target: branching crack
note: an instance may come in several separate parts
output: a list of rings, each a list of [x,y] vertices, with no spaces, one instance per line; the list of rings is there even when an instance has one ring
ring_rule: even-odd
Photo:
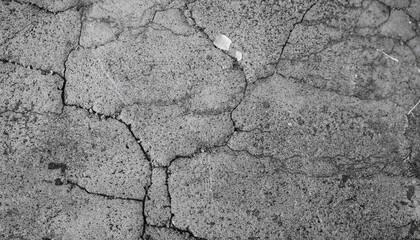
[[[69,60],[71,53],[80,47],[80,41],[82,33],[83,23],[83,10],[84,8],[90,6],[88,5],[85,6],[82,6],[78,7],[80,25],[79,28],[79,33],[77,39],[77,46],[71,49],[67,55],[65,60],[63,64],[64,69],[62,78],[63,80],[62,92],[61,95],[63,107],[62,111],[64,111],[64,107],[66,106],[66,102],[65,100],[66,98],[65,93],[65,89],[67,81],[66,77],[67,69],[67,63]]]
[[[237,64],[237,60],[233,57],[231,56],[227,53],[217,48],[213,45],[213,42],[210,37],[205,31],[205,28],[199,26],[193,16],[192,10],[189,8],[189,4],[193,3],[194,2],[189,2],[191,3],[185,4],[185,8],[184,10],[188,11],[190,16],[184,16],[187,18],[191,19],[193,27],[205,37],[211,44],[211,46],[215,48],[224,54],[230,57],[230,58],[233,62],[233,66],[238,69],[241,70],[244,77],[245,86],[244,87],[241,98],[236,105],[232,109],[229,114],[230,115],[230,119],[234,128],[234,131],[226,138],[226,142],[228,142],[235,132],[237,128],[236,122],[234,121],[233,117],[233,113],[239,106],[242,102],[246,95],[246,94],[248,87],[248,81],[246,77],[246,75],[242,67]]]
[[[143,146],[140,140],[135,135],[132,129],[131,125],[126,123],[118,117],[114,116],[110,116],[98,113],[91,109],[86,109],[80,106],[71,104],[63,104],[66,106],[70,107],[74,107],[85,110],[91,114],[94,114],[100,118],[106,120],[110,118],[124,124],[128,130],[139,146],[143,154],[148,162],[150,172],[152,172],[152,162],[150,156]],[[146,201],[149,197],[148,195],[149,189],[152,183],[152,174],[150,174],[148,184],[144,187],[145,191],[145,194],[143,199],[137,199],[137,200],[142,202],[142,213],[143,221],[145,225],[143,227],[142,238],[145,233],[145,227],[147,223],[146,215],[145,211],[146,207],[145,205]],[[79,186],[79,187],[83,189],[83,188]],[[102,194],[97,194],[100,195]]]
[[[235,132],[239,129],[234,119],[233,115],[234,111],[238,108],[243,101],[245,99],[248,88],[248,82],[245,78],[245,85],[244,89],[242,93],[242,96],[240,100],[236,106],[230,111],[229,116],[234,128],[234,131],[225,139],[227,139],[226,142],[228,143],[232,137]]]
[[[303,22],[306,15],[316,4],[317,3],[313,3],[303,14],[300,20],[299,21],[294,23],[290,31],[289,32],[285,42],[281,49],[281,51],[278,59],[276,63],[275,64],[276,70],[278,66],[282,58],[282,56],[284,52],[285,48],[289,42],[290,36],[291,38],[292,33],[297,25]]]
[[[148,153],[143,146],[140,140],[135,135],[130,124],[125,123],[122,119],[116,116],[109,116],[102,114],[98,113],[91,109],[86,109],[80,106],[72,104],[66,104],[65,88],[67,80],[66,79],[66,75],[67,69],[66,65],[69,58],[72,52],[78,48],[76,47],[70,51],[64,63],[64,76],[62,77],[64,81],[62,89],[62,96],[61,94],[63,105],[63,112],[65,107],[74,107],[85,110],[91,114],[94,114],[98,116],[102,119],[106,119],[111,118],[121,123],[125,126],[137,143],[148,162],[150,172],[152,172],[152,164],[151,159]],[[141,236],[143,239],[147,222],[145,210],[146,208],[145,203],[148,197],[148,192],[151,185],[152,177],[150,173],[150,178],[148,184],[144,187],[145,191],[144,198],[140,200],[139,198],[135,200],[142,202],[142,215],[144,224],[143,229]],[[81,30],[80,31],[78,42],[79,47],[81,47],[80,44]],[[83,188],[76,184],[75,185],[89,193],[86,189]],[[81,14],[81,27],[82,29],[82,12]],[[105,195],[101,196],[110,197]],[[101,195],[100,193],[96,195]],[[132,199],[127,199],[130,200]]]

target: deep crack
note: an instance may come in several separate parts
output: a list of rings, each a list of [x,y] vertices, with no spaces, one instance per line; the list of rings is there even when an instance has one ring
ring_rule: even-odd
[[[168,198],[170,213],[169,226],[170,226],[174,225],[172,223],[174,215],[172,211],[172,199],[169,186],[169,166],[165,167],[165,184]]]

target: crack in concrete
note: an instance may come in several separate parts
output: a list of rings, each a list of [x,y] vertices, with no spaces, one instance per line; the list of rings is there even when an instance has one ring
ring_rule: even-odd
[[[143,227],[141,237],[142,239],[144,235],[145,235],[147,222],[146,209],[146,201],[148,197],[148,195],[149,189],[152,183],[152,174],[150,174],[150,180],[148,184],[145,188],[145,193],[144,197],[142,201],[142,211],[143,223]],[[151,163],[149,159],[149,165],[151,169]]]
[[[78,46],[74,48],[69,52],[65,61],[64,62],[64,69],[62,78],[64,82],[63,84],[61,98],[62,98],[63,108],[62,112],[64,112],[64,106],[70,106],[85,110],[86,111],[91,114],[94,114],[98,116],[102,119],[106,119],[111,118],[123,124],[127,129],[135,140],[139,146],[143,154],[148,162],[150,172],[152,172],[152,162],[150,156],[143,146],[140,140],[135,135],[130,124],[125,123],[119,116],[107,116],[103,114],[99,114],[91,109],[86,109],[80,106],[72,104],[67,104],[66,101],[65,87],[67,82],[66,76],[67,70],[67,66],[66,66],[72,52],[79,48],[84,48],[81,45],[81,39],[83,27],[83,19],[84,15],[83,10],[84,8],[90,6],[88,5],[83,7],[81,11],[79,11],[80,17],[80,27],[78,39]],[[150,174],[148,184],[144,187],[145,193],[143,199],[135,199],[138,201],[142,202],[142,206],[143,228],[141,238],[144,236],[147,222],[145,210],[146,209],[145,204],[148,197],[148,192],[150,187],[152,183],[152,174]],[[75,185],[87,192],[89,192],[83,188],[78,185]]]
[[[91,109],[87,109],[78,105],[72,104],[67,104],[65,101],[65,88],[66,78],[60,74],[56,72],[43,70],[29,65],[27,66],[20,64],[20,63],[3,59],[0,59],[1,62],[5,63],[9,62],[26,68],[40,71],[44,74],[56,75],[63,79],[62,97],[63,105],[63,112],[65,107],[75,107],[87,111],[91,114],[95,114],[101,119],[105,119],[111,118],[120,122],[124,124],[127,128],[132,136],[136,141],[139,145],[144,155],[150,164],[150,169],[152,169],[151,160],[150,156],[143,146],[140,140],[135,135],[131,128],[131,124],[127,124],[116,115],[110,116],[99,113]],[[255,155],[251,153],[246,150],[235,150],[229,146],[229,142],[231,138],[235,132],[249,132],[253,130],[246,131],[241,129],[236,126],[236,123],[233,118],[233,113],[239,106],[242,102],[246,95],[246,92],[248,88],[248,82],[245,78],[245,86],[242,98],[239,102],[230,112],[230,118],[233,124],[234,128],[233,132],[227,137],[225,143],[221,145],[218,145],[204,149],[202,148],[198,148],[192,153],[188,155],[178,155],[173,159],[170,162],[167,168],[176,160],[180,158],[191,158],[198,154],[208,151],[212,149],[223,147],[227,147],[235,152],[244,152],[254,157],[268,157],[273,159],[280,160],[270,155]],[[283,167],[284,173],[306,175],[304,176],[318,178],[318,176],[312,176],[300,171],[291,171],[287,167]],[[381,170],[377,174],[381,173],[390,163],[385,163]],[[70,51],[65,61],[66,63],[71,53],[78,48],[76,47]],[[168,191],[168,195],[171,203],[169,187],[167,184]],[[266,76],[268,77],[259,78],[259,80],[266,79],[272,76]],[[147,191],[151,184],[151,175],[150,179],[147,189]],[[166,183],[168,182],[168,169],[166,169],[167,176]],[[338,174],[333,174],[335,175],[323,176],[326,177],[332,177]],[[148,197],[146,193],[143,202]],[[171,225],[173,214],[171,210]],[[64,69],[64,75],[66,72],[66,66]],[[259,129],[255,129],[264,132],[268,132]],[[406,158],[411,158],[410,154]],[[282,75],[278,73],[273,73],[276,74]],[[257,81],[253,83],[254,85]]]
[[[194,2],[191,2],[184,5],[184,11],[188,11],[190,15],[191,16],[185,16],[185,12],[184,15],[184,17],[191,20],[192,21],[192,25],[191,25],[194,29],[202,34],[209,42],[211,46],[224,54],[233,60],[233,66],[237,65],[237,59],[232,56],[231,56],[226,52],[221,50],[214,45],[213,42],[210,37],[205,31],[205,28],[199,26],[193,16],[192,11],[189,7],[189,4],[191,4]],[[242,67],[241,70],[243,71]]]
[[[92,4],[84,6],[83,6],[79,8],[78,9],[80,25],[79,28],[79,34],[77,38],[77,46],[71,49],[68,53],[64,62],[63,63],[64,70],[63,71],[63,76],[61,76],[64,82],[63,83],[61,96],[63,107],[62,112],[64,112],[64,107],[66,106],[65,97],[66,99],[65,93],[65,89],[67,81],[66,77],[67,69],[67,63],[69,60],[70,56],[72,53],[72,52],[76,50],[80,47],[82,47],[80,44],[80,40],[82,35],[83,21],[83,12],[85,8],[91,5]]]
[[[32,23],[30,23],[28,24],[21,29],[16,32],[10,37],[7,38],[1,41],[3,42],[0,43],[0,47],[1,45],[5,45],[8,42],[12,40],[19,34],[24,31],[26,31],[29,26],[30,26],[32,27],[28,30],[32,30],[33,29],[35,25]]]
[[[65,77],[67,68],[66,69],[66,64],[68,60],[70,55],[77,48],[73,48],[69,53],[64,64],[64,77],[63,75],[64,82],[62,90],[62,96],[63,106],[71,106],[83,109],[87,111],[92,114],[93,113],[100,116],[100,118],[112,118],[124,124],[130,132],[132,136],[136,141],[139,145],[144,155],[149,163],[150,171],[153,168],[151,158],[149,154],[145,149],[142,144],[140,139],[137,138],[132,130],[131,125],[124,122],[117,116],[108,116],[96,112],[91,109],[86,109],[80,106],[72,104],[67,104],[65,101],[65,85],[67,81]],[[147,224],[145,209],[145,202],[148,197],[148,191],[152,183],[151,180],[152,176],[150,174],[150,180],[148,184],[145,188],[145,195],[143,201],[143,216],[144,224]],[[151,18],[143,27],[146,29],[152,26],[156,13],[168,10],[172,8],[165,9],[159,10],[154,10],[153,16]],[[169,201],[169,207],[171,210],[171,197],[168,184],[168,166],[165,170],[166,176],[166,181],[165,179]],[[239,106],[245,96],[245,94],[248,82],[244,73],[245,87],[241,99],[231,112]],[[212,43],[209,36],[200,27],[196,26],[196,30],[204,35],[213,47],[215,47]],[[197,148],[195,152],[187,156],[176,156],[175,159],[182,157],[192,157],[196,154],[205,150]],[[81,12],[81,27],[78,42],[79,47],[83,48],[80,44],[80,39],[82,32],[83,23],[82,18],[83,17]],[[175,227],[172,222],[172,219],[174,215],[170,209],[171,216],[170,220],[170,224],[175,230]],[[230,57],[234,62],[234,68],[236,65],[236,59],[230,56],[226,53],[222,51],[225,55]],[[143,231],[142,236],[143,237],[145,233],[145,227],[143,227]],[[156,7],[155,5],[148,9],[146,11]],[[187,4],[184,10],[189,10]],[[233,125],[235,125],[235,123],[231,117]],[[227,140],[224,144],[225,145],[227,144]],[[177,35],[171,31],[172,34]],[[113,41],[118,41],[118,37],[117,39]],[[195,23],[194,19],[191,20]],[[229,135],[227,139],[231,137]],[[173,8],[176,9],[181,9],[179,8]],[[181,231],[186,231],[184,230],[178,230]],[[244,71],[241,69],[242,73]],[[234,133],[233,131],[231,135]]]
[[[196,154],[203,153],[206,151],[207,150],[200,149],[199,150],[192,154],[187,156],[177,156],[170,161],[168,165],[169,166],[163,167],[165,170],[165,177],[166,175],[165,182],[166,187],[169,203],[170,214],[169,227],[171,229],[173,229],[181,233],[187,233],[191,235],[193,237],[197,239],[206,240],[203,238],[199,238],[194,236],[188,226],[187,229],[181,229],[177,227],[176,226],[173,221],[173,219],[175,215],[172,211],[172,197],[170,191],[169,182],[169,178],[171,174],[169,170],[169,169],[173,162],[174,162],[179,159],[184,158],[189,158],[189,159],[193,158]],[[221,146],[217,146],[206,149],[210,150],[215,148],[224,147],[225,145]],[[166,227],[154,226],[152,227],[164,228]],[[151,226],[153,225],[148,225]]]
[[[72,9],[73,8],[77,8],[78,4],[80,4],[80,1],[75,5],[69,7],[63,10],[57,11],[52,11],[48,9],[31,2],[26,2],[19,0],[10,0],[12,1],[22,5],[32,6],[32,7],[50,14],[56,15],[67,11]]]
[[[130,27],[123,29],[121,29],[125,26],[120,26],[116,27],[117,31],[114,36],[114,38],[106,41],[101,44],[95,45],[89,47],[85,47],[81,46],[79,38],[79,44],[81,48],[86,49],[95,49],[99,47],[105,46],[116,41],[119,41],[121,36],[125,33],[135,29],[139,30],[141,29],[143,30],[136,33],[132,33],[129,35],[137,35],[142,34],[150,27],[157,31],[164,30],[170,31],[173,35],[180,36],[191,36],[189,35],[177,34],[170,29],[163,26],[154,22],[155,17],[158,12],[163,12],[172,9],[177,9],[182,10],[182,8],[174,7],[168,7],[172,2],[167,5],[161,4],[162,3],[157,3],[145,9],[140,17],[140,22],[146,21],[145,23],[139,26],[134,27]],[[111,23],[119,24],[117,19],[108,20],[110,19],[103,20],[102,18],[90,18],[93,20],[86,20],[87,22],[91,22],[98,21],[108,23],[113,22]],[[83,7],[89,7],[95,3],[91,3]],[[161,27],[163,29],[158,29],[153,26],[154,25]],[[151,11],[151,17],[148,16]],[[102,8],[103,10],[107,10]]]
[[[26,111],[19,111],[11,110],[8,110],[0,112],[0,116],[9,113],[20,114],[24,114],[29,113],[35,115],[44,116],[55,115],[59,115],[62,113],[50,112],[39,112],[30,110]]]
[[[292,75],[285,75],[276,70],[275,73],[269,76],[277,75],[282,77],[286,79],[290,79],[301,84],[305,85],[323,92],[332,92],[338,95],[352,97],[356,98],[360,101],[364,101],[368,102],[375,101],[381,101],[388,100],[403,108],[405,107],[399,104],[399,103],[392,100],[392,95],[378,99],[365,99],[360,97],[356,95],[347,95],[339,90],[333,89],[327,89],[306,83],[305,78],[299,78]],[[359,39],[366,38],[366,36],[362,36],[356,33],[357,34],[347,34],[338,39],[331,40],[325,44],[322,48],[318,50],[305,55],[304,56],[305,59],[299,59],[300,63],[311,62],[310,58],[319,54],[321,54],[330,49],[338,44],[346,42],[350,38],[357,38]],[[396,42],[402,43],[402,45],[408,48],[416,59],[417,59],[412,48],[407,44],[409,40],[405,42],[399,39],[394,38],[390,37],[380,36],[380,39],[389,39]],[[375,52],[379,50],[373,46],[369,47],[364,46],[363,50],[369,50]],[[379,61],[386,56],[383,55],[379,55],[374,59]],[[373,68],[380,65],[379,64],[375,65],[377,63],[373,60],[371,64]],[[319,78],[322,78],[325,82],[330,81],[319,75],[315,75]],[[389,52],[393,53],[396,44],[394,44]],[[291,61],[295,59],[288,58],[282,60]]]
[[[296,26],[303,22],[306,15],[317,3],[313,3],[310,7],[306,9],[301,18],[299,21],[294,23],[291,30],[290,30],[285,42],[281,49],[280,55],[278,59],[275,63],[275,68],[277,69],[278,65],[282,58],[283,53],[285,48],[289,42],[289,40]],[[277,70],[276,70],[273,72],[277,72]]]
[[[245,86],[242,92],[242,96],[241,98],[236,105],[232,109],[229,114],[234,129],[231,134],[229,134],[226,138],[226,144],[227,144],[235,132],[237,128],[236,123],[233,118],[233,113],[239,106],[245,98],[248,87],[248,81],[245,73],[243,67],[239,66],[236,59],[225,52],[221,50],[214,46],[213,42],[210,37],[205,31],[205,28],[199,26],[193,16],[193,12],[192,11],[189,7],[189,5],[197,1],[193,1],[184,5],[184,11],[188,11],[190,16],[185,16],[185,13],[183,17],[191,19],[191,20],[193,24],[192,26],[199,32],[203,34],[208,41],[210,42],[211,46],[231,58],[233,62],[233,67],[239,69],[242,73],[244,77]]]
[[[6,59],[0,59],[0,62],[5,63],[9,63],[28,69],[33,70],[40,71],[42,75],[56,75],[60,77],[60,78],[64,78],[63,75],[57,72],[51,70],[47,70],[39,68],[37,68],[31,65],[25,65],[15,61]]]
[[[80,17],[79,15],[80,26],[78,38],[77,43],[78,47],[83,48],[83,46],[81,44],[81,40],[83,28],[84,18],[85,18],[84,13],[85,9],[86,9],[94,4],[93,3],[89,3],[91,4],[81,6],[76,9],[78,10]],[[77,47],[73,49],[73,50],[77,49]],[[70,53],[69,54],[70,56]]]
[[[110,118],[119,122],[123,124],[127,129],[135,140],[139,146],[148,163],[150,172],[152,172],[153,167],[152,164],[151,158],[148,152],[146,151],[141,142],[140,139],[137,138],[132,130],[131,125],[126,123],[118,116],[111,116],[102,114],[95,111],[91,109],[86,109],[80,106],[72,104],[66,104],[64,98],[64,106],[71,107],[75,107],[86,111],[90,114],[93,114],[97,116],[101,119],[106,120]],[[146,214],[145,212],[146,206],[145,208],[146,199],[149,198],[148,193],[150,187],[152,183],[152,174],[150,174],[148,184],[144,187],[145,191],[145,195],[144,195],[143,199],[138,199],[136,200],[142,202],[142,215],[144,223],[145,224],[147,224]],[[145,226],[143,226],[143,231],[141,237],[142,235],[142,238],[145,233]],[[77,186],[79,187],[83,189],[83,188],[78,185]],[[127,198],[127,200],[131,200],[129,199]],[[100,195],[102,194],[97,194]]]
[[[242,67],[237,64],[237,60],[236,59],[225,52],[221,50],[214,46],[213,42],[210,37],[205,31],[205,28],[198,26],[196,21],[193,16],[192,10],[189,8],[189,4],[191,4],[195,2],[196,1],[185,4],[185,10],[189,12],[190,16],[185,16],[185,13],[183,17],[188,18],[192,20],[193,26],[196,30],[204,35],[206,39],[210,42],[211,46],[231,58],[233,62],[233,66],[241,70],[241,71],[244,76],[245,85],[243,90],[241,99],[238,102],[233,108],[230,112],[230,119],[233,125],[234,129],[232,133],[228,136],[227,137],[226,143],[230,140],[234,133],[237,128],[236,123],[233,118],[233,112],[237,109],[244,99],[245,98],[248,87],[248,81],[245,73]]]
[[[282,159],[276,158],[270,155],[256,155],[252,154],[246,150],[236,150],[232,148],[226,142],[226,144],[209,148],[205,150],[202,149],[190,155],[186,156],[177,156],[169,162],[168,166],[164,167],[166,176],[165,183],[167,190],[168,197],[169,201],[170,215],[171,213],[170,220],[170,228],[177,229],[183,232],[187,232],[192,234],[188,227],[184,230],[177,228],[173,221],[173,217],[176,215],[172,211],[172,197],[170,192],[169,183],[169,179],[171,174],[169,170],[170,166],[177,160],[182,158],[186,158],[190,159],[194,157],[195,155],[204,153],[217,148],[227,147],[229,149],[234,152],[244,153],[250,156],[258,159],[263,158],[268,158],[277,162],[280,162],[282,166],[277,169],[281,171],[286,174],[295,175],[302,175],[309,178],[315,179],[332,178],[341,174],[338,172],[328,175],[320,175],[314,176],[309,174],[302,171],[293,171],[289,168],[284,165],[283,162],[298,157],[302,157],[299,155],[295,155]],[[159,226],[159,228],[165,228],[160,226]],[[202,239],[201,237],[197,239]]]
[[[174,215],[172,211],[172,198],[169,187],[169,166],[168,166],[164,168],[165,170],[165,183],[168,199],[169,205],[170,217],[169,222],[169,226],[172,226],[173,224],[173,219]]]
[[[181,234],[186,234],[195,239],[200,240],[207,240],[207,239],[199,237],[196,237],[189,229],[185,230],[180,229],[174,226],[166,227],[159,226],[155,225],[147,224],[148,227],[151,227],[161,229],[170,229],[175,231]],[[143,239],[146,240],[148,239]]]
[[[85,187],[80,186],[77,182],[70,180],[66,179],[63,183],[65,185],[69,185],[73,187],[76,187],[82,190],[88,194],[93,195],[100,196],[108,199],[115,200],[115,199],[120,200],[134,201],[141,202],[144,204],[144,200],[143,199],[131,198],[120,197],[106,194],[94,192],[91,191],[86,189]]]
[[[73,51],[78,48],[72,48],[74,49],[70,50],[64,62],[64,65],[63,76],[60,77],[63,79],[63,85],[61,89],[61,98],[63,106],[62,111],[63,114],[64,110],[65,105],[66,107],[66,103],[65,99],[66,99],[65,93],[65,89],[67,81],[66,77],[65,76],[67,71],[67,67],[66,66],[70,56]]]
[[[160,24],[153,22],[154,23],[149,26],[152,28],[154,29],[152,30],[161,31],[167,31],[171,32],[172,35],[177,36],[181,36],[186,37],[191,36],[195,33],[185,34],[177,33],[175,32],[171,29]]]
[[[234,128],[233,132],[226,138],[228,143],[229,142],[235,132],[236,131],[240,130],[237,126],[235,121],[233,117],[233,113],[239,106],[245,98],[249,86],[249,82],[245,73],[243,69],[243,67],[239,66],[239,68],[244,76],[245,80],[245,86],[240,100],[236,106],[230,111],[230,118]],[[303,22],[306,15],[316,4],[317,3],[313,3],[308,9],[306,9],[302,17],[298,22],[294,23],[292,28],[290,31],[286,40],[286,42],[283,46],[281,50],[280,56],[276,63],[275,64],[276,68],[280,61],[284,50],[293,31],[296,26],[297,25]],[[200,32],[212,43],[211,39],[207,33],[205,33],[204,28],[201,27],[197,25],[196,21],[193,17],[192,15],[192,11],[189,7],[187,3],[185,6],[186,8],[185,10],[189,11],[190,15],[191,15],[190,19],[192,19],[194,25],[199,32]],[[268,78],[271,77],[276,74],[277,70],[276,69],[273,73],[263,77],[258,78],[251,84],[255,84],[260,81]],[[237,65],[236,59],[224,52],[219,49],[218,50],[229,56],[234,62],[234,67],[236,63]],[[214,47],[213,43],[212,46]]]
[[[284,158],[280,159],[275,157],[271,155],[267,155],[261,154],[257,155],[250,153],[247,149],[241,150],[234,149],[228,145],[224,146],[226,147],[233,152],[241,153],[245,153],[245,154],[258,159],[264,158],[268,158],[277,162],[281,163],[281,166],[277,169],[284,173],[291,175],[301,175],[310,178],[316,179],[329,178],[337,176],[341,174],[341,172],[337,171],[331,174],[325,175],[312,175],[303,171],[299,171],[293,170],[286,166],[284,162],[296,158],[302,158],[302,156],[298,154],[295,154],[291,156]],[[337,157],[342,155],[338,155],[336,156],[329,157],[332,158]]]
[[[151,173],[149,182],[145,187],[145,194],[143,199],[127,198],[114,196],[90,191],[71,180],[66,180],[66,184],[79,188],[88,194],[100,196],[109,199],[113,199],[128,200],[142,202],[143,210],[142,214],[144,223],[143,230],[141,237],[144,238],[145,231],[147,226],[159,228],[165,228],[172,229],[180,233],[186,233],[197,239],[206,240],[203,238],[195,237],[190,230],[188,226],[186,230],[178,229],[173,222],[173,217],[175,216],[172,212],[172,198],[170,193],[169,182],[170,173],[169,168],[173,162],[180,158],[191,158],[200,153],[203,153],[215,148],[226,147],[235,152],[244,152],[251,156],[259,158],[266,157],[280,161],[284,161],[291,158],[298,157],[300,155],[296,155],[281,160],[269,155],[254,155],[246,150],[236,150],[231,148],[228,143],[235,132],[243,131],[236,126],[236,123],[233,117],[233,113],[245,99],[249,85],[245,74],[242,68],[239,67],[242,71],[244,75],[245,85],[241,98],[237,105],[230,111],[230,118],[234,127],[233,132],[228,136],[226,141],[223,145],[210,147],[206,149],[197,149],[194,153],[184,156],[177,156],[171,160],[168,166],[164,167],[166,176],[165,181],[166,188],[169,200],[169,206],[171,215],[170,220],[169,227],[156,226],[148,224],[146,220],[145,205],[146,199],[149,199],[148,192],[151,185]],[[139,139],[135,135],[130,124],[128,124],[119,118],[119,116],[108,116],[80,106],[66,103],[65,88],[67,80],[66,75],[67,69],[66,65],[73,51],[77,50],[79,47],[83,48],[80,43],[83,25],[83,10],[80,13],[80,31],[76,47],[70,50],[64,62],[64,67],[63,76],[59,73],[35,68],[32,66],[25,66],[16,62],[0,59],[1,62],[5,63],[9,62],[23,67],[40,71],[44,74],[56,75],[63,79],[62,94],[63,112],[65,106],[78,108],[87,111],[92,114],[98,115],[101,119],[106,119],[111,118],[124,124],[127,128],[140,147],[145,157],[149,163],[150,170],[154,169],[153,168],[150,156]],[[275,65],[276,68],[282,58],[283,53],[291,35],[296,26],[304,21],[305,16],[316,3],[314,3],[307,9],[300,20],[294,24],[288,35],[287,39],[281,50],[279,59]],[[192,21],[194,22],[194,28],[203,35],[211,44],[214,47],[210,38],[203,28],[197,25],[195,20],[192,16],[192,12],[188,7],[189,3],[185,5],[186,9],[190,12]],[[319,178],[326,178],[338,175],[334,174],[330,176],[311,176],[302,172],[292,172],[286,167],[282,167],[280,170],[290,174],[301,174],[308,177]],[[73,6],[63,11],[56,12],[52,12],[37,5],[30,3],[27,4],[36,7],[41,10],[54,14],[66,11],[77,6]],[[167,9],[163,10],[154,10],[153,18],[143,27],[153,27],[152,25],[157,12],[169,10]],[[259,81],[275,75],[277,71],[274,71],[274,73],[268,76],[257,79],[253,84]],[[234,58],[222,51],[222,52],[234,60],[234,66],[237,66]],[[410,152],[408,158],[412,158],[412,146],[410,146]],[[88,6],[83,6],[83,7],[77,9],[79,10]],[[15,1],[21,4],[25,4],[19,1]],[[156,7],[158,5],[154,5],[152,8]],[[381,169],[385,169],[386,165]],[[159,24],[153,23],[159,26]],[[175,35],[172,31],[168,29],[170,31]]]

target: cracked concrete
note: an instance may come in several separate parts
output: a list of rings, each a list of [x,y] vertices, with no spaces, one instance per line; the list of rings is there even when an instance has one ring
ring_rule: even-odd
[[[254,156],[270,156],[280,159],[289,159],[286,161],[282,160],[287,167],[297,172],[305,172],[314,175],[328,176],[342,172],[351,172],[355,167],[359,174],[363,171],[371,172],[389,162],[403,161],[408,153],[408,144],[403,134],[407,124],[405,115],[406,111],[392,103],[375,101],[369,102],[361,101],[355,98],[344,97],[332,92],[326,92],[299,84],[280,76],[276,75],[254,84],[242,102],[233,113],[233,119],[238,129],[230,139],[228,145],[234,150],[245,150]]]
[[[255,239],[326,239],[360,239],[369,236],[380,236],[384,238],[394,239],[403,235],[404,229],[397,227],[410,223],[413,209],[406,196],[406,189],[414,183],[403,177],[390,177],[379,174],[369,179],[339,177],[313,178],[304,175],[285,172],[280,160],[267,157],[256,157],[247,153],[233,151],[227,148],[218,148],[191,158],[180,158],[170,166],[169,186],[171,190],[173,218],[174,225],[190,229],[193,234],[211,239],[237,239],[246,236]]]
[[[39,9],[31,5],[21,4],[14,1],[2,1],[1,11],[0,14],[2,18],[0,28],[2,38],[0,48],[0,58],[18,62],[23,65],[30,65],[48,71],[54,71],[63,74],[64,70],[63,62],[71,49],[75,47],[80,25],[79,14],[73,9],[57,14],[51,14],[41,9]]]
[[[145,205],[146,219],[148,224],[155,226],[160,226],[164,227],[166,226],[170,226],[171,218],[171,214],[170,209],[171,205],[167,182],[167,169],[163,168],[154,168],[152,172],[151,183],[148,193],[148,196],[146,200]]]
[[[420,98],[420,0],[250,1],[167,0],[127,1],[104,0],[1,0],[0,5],[0,198],[0,239],[379,239],[420,239],[420,108],[413,108]],[[212,43],[217,34],[224,34],[232,40],[231,47],[244,53],[240,62],[229,52],[216,48]]]

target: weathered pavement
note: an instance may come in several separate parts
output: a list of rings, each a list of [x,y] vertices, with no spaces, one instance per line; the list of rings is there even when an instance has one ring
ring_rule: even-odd
[[[0,8],[0,239],[354,239],[420,239],[420,106],[412,109],[420,99],[420,0],[335,0],[303,1],[143,0],[57,0],[1,0]],[[224,34],[233,41],[232,45],[244,54],[240,62],[211,43],[217,34]]]

